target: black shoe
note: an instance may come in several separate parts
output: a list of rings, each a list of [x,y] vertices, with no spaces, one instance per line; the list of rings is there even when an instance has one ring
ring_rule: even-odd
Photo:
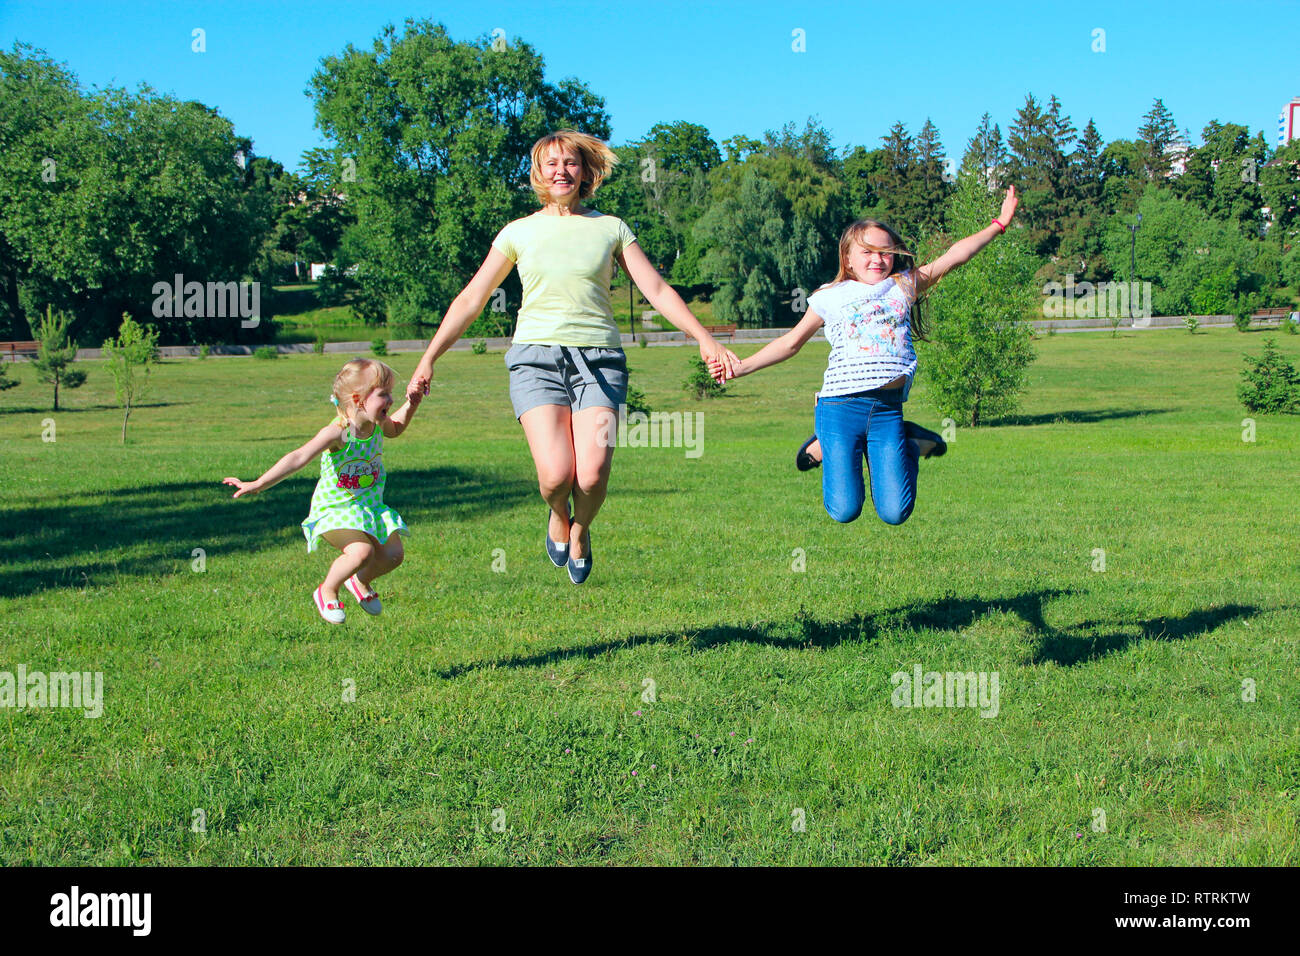
[[[549,522],[551,513],[548,508],[547,517],[547,524],[545,534],[545,541],[546,553],[553,564],[557,567],[565,567],[568,561],[569,547],[567,539],[562,545],[551,540],[549,536]]]
[[[947,447],[946,443],[940,435],[909,421],[904,421],[904,430],[906,438],[918,441],[932,441],[936,447],[922,457],[928,458],[933,457],[941,457],[946,453]]]
[[[579,559],[569,556],[567,560],[567,569],[571,582],[575,585],[583,584],[591,572],[593,563],[592,552],[589,539],[587,558]]]
[[[813,458],[806,452],[810,445],[818,439],[815,434],[809,437],[798,450],[796,457],[796,466],[801,471],[808,471],[821,466],[821,460]]]

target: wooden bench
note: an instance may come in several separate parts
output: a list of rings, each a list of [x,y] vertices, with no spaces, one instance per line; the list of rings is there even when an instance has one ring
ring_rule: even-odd
[[[14,341],[12,342],[0,342],[0,355],[8,355],[11,361],[16,361],[19,356],[35,357],[39,352],[39,343],[35,341]]]
[[[1287,321],[1290,316],[1295,310],[1289,307],[1278,307],[1280,308],[1263,309],[1256,312],[1251,316],[1252,320],[1278,319],[1280,323]]]
[[[737,326],[734,324],[726,324],[724,325],[707,325],[703,328],[711,335],[716,336],[725,334],[733,341]]]

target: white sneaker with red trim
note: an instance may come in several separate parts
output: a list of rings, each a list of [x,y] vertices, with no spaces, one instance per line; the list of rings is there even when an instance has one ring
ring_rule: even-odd
[[[324,601],[320,587],[314,591],[313,599],[320,616],[329,623],[340,624],[345,623],[345,615],[342,600],[329,603]]]

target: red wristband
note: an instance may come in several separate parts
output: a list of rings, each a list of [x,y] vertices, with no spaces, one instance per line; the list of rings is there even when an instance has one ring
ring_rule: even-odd
[[[997,225],[1001,231],[1001,234],[1005,234],[1006,227],[996,218],[991,220],[991,224]]]

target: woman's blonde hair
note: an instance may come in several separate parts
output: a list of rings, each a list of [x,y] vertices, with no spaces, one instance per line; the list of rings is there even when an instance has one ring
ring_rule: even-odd
[[[583,172],[579,190],[579,199],[587,199],[594,193],[619,160],[612,150],[602,141],[592,136],[570,129],[563,129],[544,136],[532,146],[531,157],[530,184],[543,207],[551,201],[551,195],[542,175],[541,167],[551,146],[559,145],[563,149],[576,153],[581,160]]]
[[[854,222],[845,228],[839,241],[838,254],[838,270],[832,284],[851,279],[859,280],[850,269],[849,256],[854,243],[869,245],[865,238],[867,231],[872,228],[880,229],[890,237],[890,250],[893,254],[893,266],[889,275],[894,276],[915,268],[915,254],[906,249],[906,244],[899,234],[889,226],[877,220],[864,218]],[[911,332],[917,339],[925,340],[927,332],[918,301],[914,301],[910,318]]]
[[[333,384],[332,395],[333,401],[339,411],[338,415],[339,419],[347,420],[346,409],[353,393],[361,395],[363,402],[374,390],[385,388],[391,391],[396,383],[396,373],[392,368],[381,362],[366,358],[358,358],[347,362],[336,376]]]

